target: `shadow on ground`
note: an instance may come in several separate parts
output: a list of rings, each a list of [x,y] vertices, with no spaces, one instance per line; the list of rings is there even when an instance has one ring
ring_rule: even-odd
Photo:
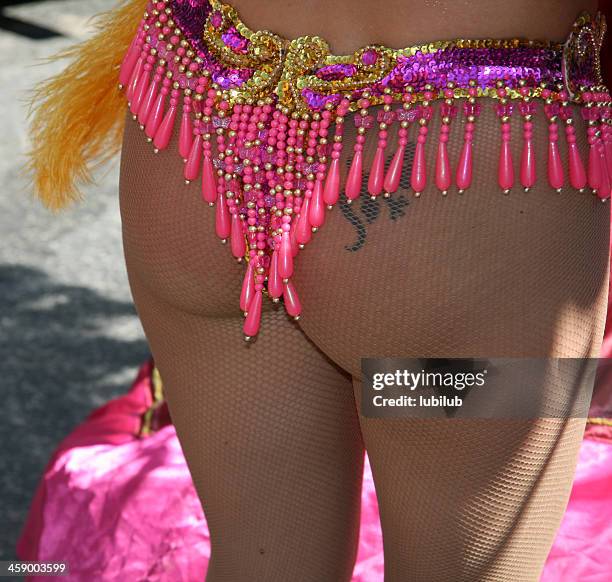
[[[147,343],[129,330],[136,314],[132,303],[110,300],[87,288],[62,284],[53,281],[42,271],[28,266],[0,266],[0,378],[3,400],[3,421],[0,425],[0,440],[3,450],[0,460],[0,559],[14,559],[14,546],[35,488],[50,454],[61,439],[93,409],[105,401],[126,391],[138,364],[148,357]]]

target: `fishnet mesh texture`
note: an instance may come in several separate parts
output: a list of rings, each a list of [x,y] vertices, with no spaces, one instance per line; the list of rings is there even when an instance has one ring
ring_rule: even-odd
[[[609,207],[590,195],[569,190],[557,195],[545,182],[546,124],[540,119],[535,130],[539,185],[527,194],[516,188],[506,197],[496,184],[500,124],[487,106],[476,126],[474,184],[462,197],[453,188],[445,198],[431,185],[439,126],[437,115],[431,124],[427,149],[430,184],[418,201],[407,188],[414,141],[408,146],[401,190],[388,200],[369,201],[364,189],[360,200],[327,213],[327,222],[298,256],[294,278],[304,309],[299,324],[289,319],[280,307],[265,302],[261,333],[252,346],[242,342],[242,317],[237,305],[244,267],[236,263],[214,235],[214,212],[201,201],[198,184],[184,185],[175,136],[168,150],[155,156],[134,123],[127,125],[122,159],[121,204],[126,261],[135,302],[163,380],[173,420],[211,528],[212,556],[207,581],[349,581],[356,549],[363,447],[367,448],[375,477],[384,539],[386,581],[537,581],[567,502],[585,420],[539,419],[530,421],[369,419],[358,416],[360,357],[596,356],[601,342],[607,300]],[[461,118],[452,123],[449,156],[455,165],[463,136]],[[519,159],[522,133],[519,118],[512,119],[515,162]],[[347,171],[355,130],[347,120],[344,154]],[[366,141],[366,169],[377,144],[374,134]],[[396,148],[392,130],[387,153],[388,161]],[[584,134],[579,126],[580,148],[586,160]]]

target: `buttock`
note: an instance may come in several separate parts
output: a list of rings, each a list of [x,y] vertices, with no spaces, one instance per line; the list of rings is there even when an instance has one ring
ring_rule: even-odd
[[[235,300],[240,294],[245,267],[233,258],[227,244],[223,244],[215,233],[215,211],[203,201],[197,184],[185,184],[182,164],[178,155],[176,138],[171,141],[166,151],[155,154],[136,123],[129,118],[126,125],[122,150],[120,181],[120,200],[125,256],[130,277],[135,277],[157,300],[194,315],[229,318],[242,316]]]
[[[533,355],[577,356],[591,353],[590,339],[583,346],[566,338],[574,332],[592,337],[595,356],[605,314],[608,283],[610,208],[590,193],[567,190],[559,192],[544,182],[527,192],[517,188],[506,194],[500,191],[497,176],[499,127],[494,115],[483,113],[478,124],[478,136],[474,141],[474,157],[479,163],[470,190],[460,195],[455,187],[444,196],[432,183],[417,198],[407,184],[415,143],[408,143],[408,167],[402,188],[391,198],[372,201],[365,191],[357,204],[342,204],[326,215],[326,223],[304,250],[294,279],[304,298],[300,326],[327,354],[357,375],[360,357]],[[545,168],[548,153],[546,127],[534,130],[534,152],[538,168]],[[448,141],[450,159],[457,160],[463,139],[459,130]],[[520,141],[513,146],[513,157],[520,160]],[[577,145],[585,156],[589,145],[580,139]],[[435,167],[435,148],[427,162]],[[430,131],[435,135],[440,123],[433,123]],[[370,160],[376,152],[373,146],[367,153]],[[511,130],[521,132],[518,122]]]

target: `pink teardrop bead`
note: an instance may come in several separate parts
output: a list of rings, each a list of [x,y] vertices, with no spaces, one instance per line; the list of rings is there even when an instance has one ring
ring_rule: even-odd
[[[254,266],[253,260],[250,260],[247,266],[243,280],[240,298],[240,309],[244,312],[246,312],[255,292],[254,270]]]
[[[451,185],[451,173],[446,141],[439,141],[436,161],[436,169],[435,167],[436,174],[435,179],[437,188],[443,192],[447,192]]]
[[[568,148],[569,174],[570,183],[573,187],[580,190],[586,187],[587,181],[586,171],[576,143],[569,143]]]
[[[217,200],[217,182],[213,163],[209,154],[205,152],[202,168],[203,168],[202,185],[202,194],[203,198],[207,203],[212,204]]]
[[[500,187],[505,191],[510,190],[514,184],[514,171],[511,150],[509,141],[502,141],[500,153],[498,172],[498,178]]]
[[[215,216],[215,227],[217,236],[222,239],[227,239],[230,235],[231,230],[230,215],[226,202],[225,197],[222,193],[218,193]]]
[[[155,81],[151,81],[147,92],[143,100],[139,109],[138,116],[138,121],[142,126],[146,125],[147,121],[155,102],[157,97],[158,85]]]
[[[386,174],[383,185],[384,191],[391,193],[396,192],[399,186],[402,172],[404,156],[405,156],[405,145],[399,145],[392,159]]]
[[[177,110],[176,106],[171,105],[163,119],[156,133],[153,141],[154,145],[158,150],[162,150],[166,148],[171,138],[174,126]]]
[[[339,197],[340,185],[340,158],[336,158],[331,161],[324,187],[323,200],[326,205],[331,206],[337,203]]]
[[[323,201],[323,189],[322,180],[316,179],[309,209],[309,221],[312,226],[317,228],[323,225],[325,221],[325,207]]]
[[[600,157],[595,144],[591,144],[589,150],[588,173],[588,182],[589,186],[592,190],[596,190],[600,187],[601,178]]]
[[[309,220],[309,216],[310,198],[305,198],[300,211],[296,228],[296,241],[300,244],[305,244],[309,242],[312,236],[311,226]]]
[[[131,101],[137,86],[144,64],[142,57],[140,56],[136,62],[131,74],[128,84],[126,88],[126,96],[129,102]]]
[[[148,117],[145,129],[145,133],[151,140],[154,137],[163,119],[164,103],[165,97],[163,92],[159,92],[152,109]]]
[[[268,277],[268,284],[267,286],[269,295],[273,298],[279,298],[283,293],[283,283],[278,271],[278,264],[279,258],[277,249],[275,250],[272,255]]]
[[[368,193],[372,196],[377,196],[381,194],[383,188],[384,176],[384,150],[380,147],[378,147],[375,154],[369,174],[368,185]]]
[[[456,173],[456,184],[458,189],[463,191],[470,187],[472,180],[472,168],[473,164],[472,157],[472,141],[465,140],[462,148]]]
[[[420,193],[425,189],[426,183],[426,171],[425,148],[425,142],[417,142],[415,152],[411,176],[411,186],[416,193]]]
[[[290,316],[295,317],[299,316],[301,312],[301,304],[298,295],[292,282],[288,281],[284,286],[283,298],[286,311]]]
[[[231,229],[230,244],[232,253],[235,258],[243,258],[246,250],[246,244],[243,232],[241,221],[237,213],[231,215]]]
[[[562,188],[564,181],[563,169],[562,162],[557,143],[553,141],[549,142],[548,157],[548,177],[549,183],[554,189],[558,189]]]
[[[199,175],[202,151],[202,136],[198,133],[192,143],[191,150],[188,155],[184,168],[184,176],[185,180],[192,181],[196,179]]]
[[[291,277],[293,273],[293,256],[288,232],[283,232],[280,246],[279,255],[278,270],[279,274],[282,279],[287,279]]]
[[[521,157],[521,172],[520,177],[522,186],[525,188],[532,188],[536,182],[536,177],[535,156],[533,143],[530,139],[524,141]]]
[[[358,198],[361,192],[363,175],[362,168],[363,161],[362,160],[362,151],[360,150],[355,152],[349,171],[345,188],[345,194],[348,200],[354,200]]]
[[[193,130],[191,120],[191,116],[189,112],[183,110],[179,134],[179,155],[186,160],[190,153],[193,140]],[[202,137],[198,135],[197,137]]]
[[[134,67],[139,55],[140,51],[135,48],[136,40],[137,37],[135,35],[128,50],[125,55],[120,68],[119,79],[120,84],[125,87],[129,81]]]
[[[130,110],[133,115],[137,115],[146,93],[149,82],[149,71],[143,70],[137,83],[130,103]]]
[[[262,301],[262,291],[257,289],[248,307],[248,313],[244,323],[243,330],[245,336],[250,337],[256,336],[260,328]]]
[[[600,153],[600,184],[597,190],[597,194],[600,199],[607,199],[610,197],[612,184],[610,177],[608,174],[607,165],[605,157],[605,153],[603,144],[601,144],[599,149]]]

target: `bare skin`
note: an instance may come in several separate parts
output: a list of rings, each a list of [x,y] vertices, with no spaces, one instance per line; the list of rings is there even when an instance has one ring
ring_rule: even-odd
[[[267,29],[289,39],[304,35],[319,35],[328,41],[333,54],[347,54],[367,44],[381,44],[394,48],[398,48],[438,40],[461,38],[493,38],[522,37],[560,41],[564,40],[575,17],[583,10],[593,13],[597,10],[597,0],[423,0],[389,0],[383,3],[366,0],[294,0],[272,1],[235,0],[229,3],[238,10],[244,23],[252,29]]]

